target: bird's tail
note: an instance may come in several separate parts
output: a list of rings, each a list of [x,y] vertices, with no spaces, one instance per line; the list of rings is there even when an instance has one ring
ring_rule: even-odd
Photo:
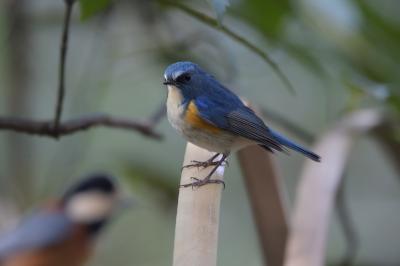
[[[310,151],[296,143],[292,141],[280,134],[272,130],[270,130],[271,135],[275,138],[274,139],[282,145],[286,147],[296,151],[302,154],[315,161],[320,162],[321,159],[320,156]]]

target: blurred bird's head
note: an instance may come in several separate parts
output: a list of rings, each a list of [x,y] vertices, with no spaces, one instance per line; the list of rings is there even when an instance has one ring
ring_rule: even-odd
[[[81,180],[66,191],[62,198],[61,203],[66,214],[74,223],[82,224],[89,227],[89,229],[95,233],[102,227],[113,214],[116,208],[121,203],[117,187],[114,181],[115,179],[109,175],[100,173],[91,175]]]
[[[168,66],[164,73],[164,80],[163,84],[168,86],[169,89],[177,88],[180,91],[184,98],[190,98],[194,96],[202,94],[205,90],[210,89],[213,82],[217,82],[212,75],[209,74],[202,69],[197,64],[190,62],[177,62]]]

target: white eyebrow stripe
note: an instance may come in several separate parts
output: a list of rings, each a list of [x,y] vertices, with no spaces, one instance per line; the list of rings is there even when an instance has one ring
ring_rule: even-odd
[[[174,80],[182,74],[185,72],[183,71],[178,71],[173,73],[173,78]]]

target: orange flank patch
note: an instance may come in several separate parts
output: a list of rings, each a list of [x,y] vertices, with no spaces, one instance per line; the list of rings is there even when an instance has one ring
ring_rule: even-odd
[[[90,256],[91,252],[91,242],[86,229],[80,226],[76,226],[65,240],[50,246],[37,249],[28,250],[22,251],[11,256],[0,262],[1,266],[83,266]]]
[[[208,131],[211,133],[218,133],[222,130],[202,119],[198,114],[198,110],[193,101],[191,101],[188,106],[185,116],[185,121],[191,125],[192,126],[196,128]]]

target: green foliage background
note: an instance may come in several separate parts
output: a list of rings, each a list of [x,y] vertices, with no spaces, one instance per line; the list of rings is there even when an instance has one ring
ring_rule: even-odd
[[[395,143],[399,143],[400,81],[399,74],[400,50],[400,3],[395,0],[372,1],[360,0],[315,0],[283,1],[263,0],[165,1],[81,0],[74,10],[67,69],[66,118],[97,111],[135,118],[146,117],[165,100],[166,91],[161,84],[163,69],[176,60],[193,60],[213,73],[224,83],[268,111],[271,116],[277,114],[313,137],[318,137],[348,111],[369,107],[385,111],[391,126],[386,137]],[[75,178],[93,170],[106,169],[119,177],[126,190],[133,193],[139,202],[134,209],[118,217],[103,237],[91,265],[169,265],[172,258],[176,195],[185,142],[164,121],[156,128],[166,136],[161,143],[132,133],[108,129],[101,129],[66,137],[57,142],[49,139],[0,133],[0,189],[2,201],[22,212],[61,190]],[[399,261],[400,190],[399,175],[388,154],[372,139],[366,137],[358,143],[350,158],[345,190],[349,207],[359,234],[360,247],[355,261],[356,265],[397,265]],[[9,35],[15,28],[10,22],[5,4],[0,3],[0,114],[37,118],[52,118],[56,91],[59,43],[64,6],[62,1],[38,0],[24,1],[29,35],[26,45],[29,76],[19,76],[28,83],[27,101],[19,98],[11,104],[23,105],[25,111],[15,114],[10,111],[11,80]],[[262,265],[257,236],[237,163],[233,160],[227,172],[227,189],[223,192],[219,265]],[[277,160],[288,189],[288,197],[292,200],[303,160],[300,156],[277,155]],[[333,216],[328,245],[328,263],[337,266],[346,250],[345,240],[337,220]],[[309,141],[275,121],[270,124],[303,143]],[[290,81],[295,93],[291,93],[286,78]],[[17,149],[17,160],[9,155]],[[22,148],[14,143],[23,143]]]

